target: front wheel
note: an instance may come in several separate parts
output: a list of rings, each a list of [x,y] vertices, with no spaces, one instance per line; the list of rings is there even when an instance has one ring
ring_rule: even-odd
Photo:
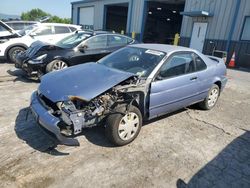
[[[213,108],[216,104],[218,100],[220,94],[220,90],[218,86],[219,85],[214,84],[213,85],[209,91],[207,97],[206,96],[205,100],[200,103],[199,104],[200,107],[205,110],[209,110]]]
[[[55,60],[51,62],[47,65],[46,70],[47,73],[60,70],[64,69],[68,67],[68,65],[65,61],[57,59],[58,60]]]
[[[128,144],[134,140],[138,135],[140,131],[142,124],[142,116],[140,111],[137,107],[133,106],[131,106],[127,111],[125,114],[121,113],[112,114],[107,118],[105,131],[106,133],[107,138],[114,144],[118,146],[122,146]],[[116,108],[115,111],[120,112],[122,112],[126,111],[126,105],[122,105],[122,106]]]

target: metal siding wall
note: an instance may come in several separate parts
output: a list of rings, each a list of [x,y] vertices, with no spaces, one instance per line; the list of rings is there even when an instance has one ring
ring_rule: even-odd
[[[236,24],[233,36],[233,40],[240,40],[240,37],[242,29],[244,22],[245,15],[246,16],[250,16],[250,0],[241,0],[240,10],[241,10],[237,18]]]
[[[191,36],[192,28],[193,23],[192,18],[185,16],[183,16],[182,26],[181,31],[181,37],[189,37]],[[184,11],[191,11],[191,7],[192,7],[193,0],[186,0]]]
[[[208,22],[208,27],[207,34],[206,38],[212,39],[227,40],[228,34],[230,30],[232,18],[236,3],[236,0],[186,0],[185,11],[191,11],[204,10],[212,12],[214,16],[205,20],[202,18],[193,18],[185,16],[184,15],[182,24],[181,33],[181,37],[191,37],[193,22],[199,21],[204,22]],[[73,14],[72,12],[73,20],[72,18],[74,24],[77,24],[77,15],[78,7],[95,6],[94,21],[94,29],[103,29],[104,9],[104,5],[122,3],[126,2],[130,2],[130,0],[101,0],[99,1],[84,1],[73,4]],[[137,33],[141,33],[143,14],[144,4],[146,0],[131,0],[133,2],[131,22],[130,31],[134,31]],[[239,13],[232,40],[239,40],[242,28],[245,15],[250,15],[250,0],[241,0],[240,12]]]
[[[95,6],[94,7],[94,29],[99,30],[99,29],[103,29],[104,13],[104,6],[106,5],[115,4],[124,3],[128,3],[131,1],[129,0],[104,0],[100,1],[85,1],[79,2],[75,4],[73,4],[74,9],[72,10],[74,11],[73,16],[73,23],[76,24],[77,24],[77,12],[79,7]],[[129,15],[128,16],[129,18]]]
[[[133,2],[132,14],[131,25],[131,32],[133,32],[133,31],[137,33],[140,33],[141,32],[142,24],[143,15],[144,3],[146,1],[142,0],[132,0]]]
[[[72,22],[73,24],[77,24],[77,11],[78,13],[77,8],[76,6],[72,5],[72,12],[73,10],[72,15]]]
[[[226,40],[228,36],[228,33],[231,27],[231,22],[236,3],[236,1],[234,0],[198,0],[200,1],[194,0],[186,0],[185,12],[186,11],[194,11],[203,10],[208,11],[214,14],[214,16],[206,19],[200,18],[192,18],[185,16],[184,16],[182,25],[182,29],[181,36],[186,37],[191,37],[193,22],[199,21],[204,22],[208,22],[208,27],[207,34],[206,38],[215,39]],[[247,0],[241,0],[245,2],[247,1],[248,5],[250,2]],[[244,14],[243,12],[238,13],[240,14]],[[249,4],[248,7],[250,7]]]

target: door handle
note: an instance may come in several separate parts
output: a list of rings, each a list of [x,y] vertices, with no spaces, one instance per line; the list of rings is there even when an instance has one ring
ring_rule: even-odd
[[[197,77],[194,77],[190,78],[191,81],[196,80],[199,78]]]

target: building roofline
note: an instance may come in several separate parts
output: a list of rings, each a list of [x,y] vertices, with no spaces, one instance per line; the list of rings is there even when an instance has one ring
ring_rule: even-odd
[[[83,0],[79,1],[71,2],[72,5],[79,4],[93,2],[97,0]]]

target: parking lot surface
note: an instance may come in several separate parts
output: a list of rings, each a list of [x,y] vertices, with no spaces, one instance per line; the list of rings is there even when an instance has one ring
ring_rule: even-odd
[[[78,137],[81,147],[71,147],[59,145],[40,130],[33,118],[28,107],[31,94],[38,86],[37,82],[24,78],[22,72],[15,69],[13,65],[1,62],[0,67],[0,164],[0,187],[105,187],[228,187],[250,187],[250,73],[236,70],[228,70],[229,81],[215,108],[210,111],[203,111],[194,106],[179,111],[146,123],[143,127],[137,139],[129,145],[121,147],[113,147],[106,139],[104,135],[104,129],[100,127],[85,130],[83,134]]]

